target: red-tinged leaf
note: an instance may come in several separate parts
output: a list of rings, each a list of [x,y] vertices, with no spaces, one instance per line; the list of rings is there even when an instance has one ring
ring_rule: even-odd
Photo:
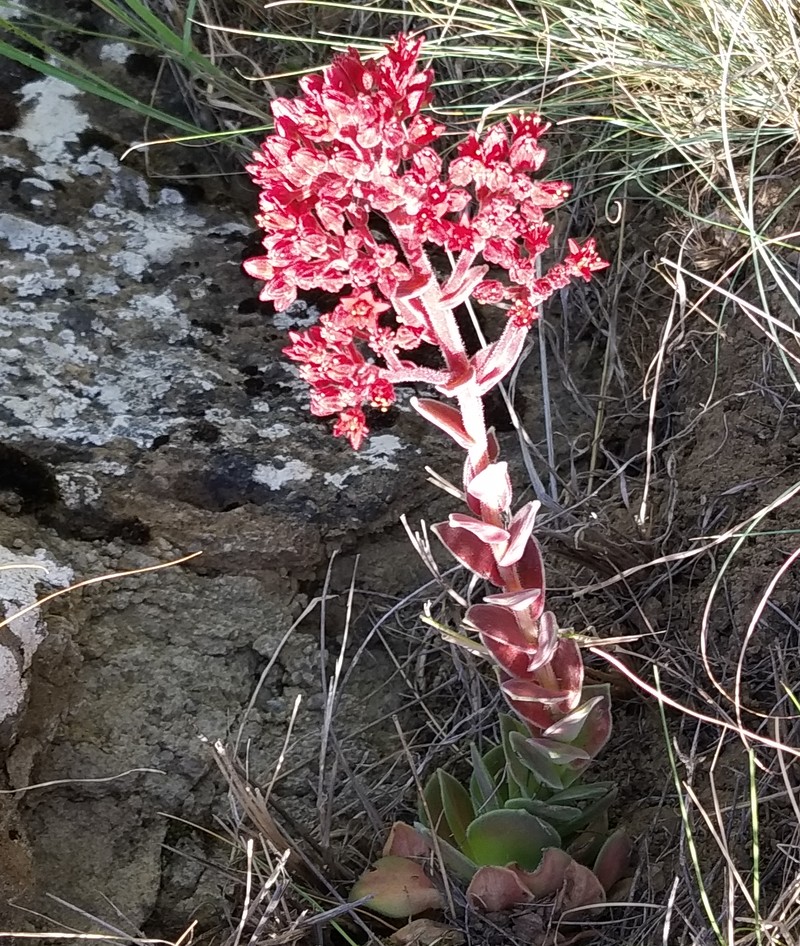
[[[511,679],[501,682],[501,690],[516,701],[522,703],[533,703],[553,708],[567,700],[570,691],[562,690],[553,690],[545,687],[533,680],[519,679]]]
[[[483,396],[494,387],[510,372],[517,362],[524,346],[527,335],[527,330],[516,326],[513,322],[508,321],[499,340],[478,352],[472,360],[476,375],[476,379],[479,395]]]
[[[474,820],[469,826],[467,834],[474,861],[479,865],[504,866],[513,863],[526,870],[533,870],[540,864],[543,848],[560,845],[560,837],[555,829],[541,819],[523,810],[502,809],[485,813]]]
[[[591,711],[604,697],[596,696],[585,702],[551,726],[543,733],[543,737],[555,739],[567,743],[573,743],[580,734],[586,723]]]
[[[584,722],[578,733],[569,741],[584,750],[591,760],[598,754],[608,741],[612,728],[610,688],[607,684],[603,684],[583,688],[582,699],[596,700],[588,713]],[[578,777],[588,766],[588,762],[577,761],[570,767],[573,774],[573,779]]]
[[[467,899],[472,907],[488,913],[508,911],[514,907],[528,903],[533,899],[533,895],[520,878],[523,872],[512,868],[493,866],[483,866],[476,872],[467,890]]]
[[[368,908],[383,915],[395,918],[407,917],[433,909],[441,909],[443,905],[439,891],[425,873],[421,865],[407,858],[390,856],[380,858],[359,880],[352,889],[349,898],[351,902],[369,896],[373,898],[367,903]]]
[[[561,708],[562,713],[570,712],[579,704],[582,694],[584,674],[584,667],[579,645],[573,640],[561,637],[554,652],[551,663],[551,667],[562,690],[566,691],[568,696]]]
[[[624,830],[620,829],[610,836],[601,849],[595,861],[593,871],[606,893],[622,878],[629,867],[633,848],[631,840]]]
[[[538,605],[538,601],[543,595],[542,589],[538,588],[527,588],[516,592],[503,592],[485,596],[483,600],[485,603],[501,605],[514,611],[519,611],[528,609],[535,605]]]
[[[402,822],[394,822],[382,852],[383,856],[394,856],[410,858],[425,858],[430,854],[431,846],[430,842],[411,826]]]
[[[541,549],[536,539],[531,536],[522,555],[515,564],[515,571],[520,585],[524,588],[539,588],[543,591],[540,602],[541,612],[533,617],[538,617],[544,609],[546,588],[544,563]]]
[[[574,911],[581,908],[605,903],[605,892],[598,879],[590,869],[573,861],[565,870],[564,884],[556,902],[556,906],[559,912]]]
[[[610,736],[612,728],[611,699],[610,687],[607,683],[583,687],[583,696],[591,699],[598,697],[598,701],[592,708],[578,738],[574,742],[583,748],[594,758],[606,744]]]
[[[563,887],[567,868],[573,861],[570,855],[558,847],[552,847],[544,850],[541,862],[535,871],[520,872],[520,879],[530,891],[536,899],[543,899],[552,897]]]
[[[490,462],[494,462],[498,459],[500,452],[499,441],[498,441],[494,427],[490,427],[487,431],[487,438],[488,442],[487,453]]]
[[[508,532],[503,528],[460,513],[454,513],[449,516],[449,523],[451,527],[466,530],[472,533],[485,543],[490,543],[494,545],[501,545],[508,540]]]
[[[509,742],[514,755],[538,780],[553,789],[558,790],[564,788],[561,776],[560,768],[556,765],[534,745],[529,743],[529,738],[517,733],[510,733]]]
[[[558,766],[565,766],[574,762],[586,762],[592,759],[583,749],[572,745],[538,737],[529,737],[528,744],[534,746],[554,764]]]
[[[462,304],[471,296],[474,289],[482,280],[488,269],[487,265],[469,268],[463,275],[458,277],[455,272],[442,288],[440,301],[442,306],[452,309]]]
[[[531,538],[536,516],[541,505],[539,501],[532,501],[521,507],[514,516],[508,530],[510,537],[508,544],[499,557],[498,562],[501,566],[506,567],[516,564],[522,557],[527,548]]]
[[[463,449],[468,450],[475,444],[464,428],[461,413],[456,408],[435,400],[412,398],[411,403],[413,408],[423,417],[446,433]]]
[[[505,691],[501,683],[501,691],[509,706],[529,728],[530,732],[538,734],[550,725],[558,715],[552,707],[528,700],[519,700]]]
[[[502,586],[502,582],[491,547],[472,533],[462,528],[453,528],[449,523],[440,523],[431,527],[432,531],[453,556],[466,568],[498,587]]]
[[[421,273],[414,273],[410,278],[402,282],[398,285],[395,293],[395,297],[401,299],[410,299],[417,298],[422,295],[431,282],[431,276]]]
[[[466,490],[468,494],[493,511],[500,513],[507,509],[511,502],[512,490],[510,479],[508,473],[508,464],[504,461],[490,464],[486,467],[471,480]],[[513,532],[510,532],[511,539],[513,543]]]
[[[465,617],[479,632],[481,641],[498,664],[513,677],[522,677],[526,674],[531,660],[536,656],[538,649],[537,643],[527,641],[517,622],[515,613],[509,609],[495,604],[476,604],[469,608]]]

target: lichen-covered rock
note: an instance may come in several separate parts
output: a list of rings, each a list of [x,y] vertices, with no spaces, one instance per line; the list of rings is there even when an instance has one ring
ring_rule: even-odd
[[[431,461],[424,423],[401,407],[357,455],[308,414],[305,388],[280,353],[288,327],[307,324],[315,314],[299,304],[289,313],[267,318],[256,301],[257,288],[239,269],[252,223],[231,209],[188,202],[176,186],[154,186],[97,143],[113,125],[115,114],[53,78],[40,78],[16,90],[20,121],[2,137],[0,152],[0,335],[0,541],[11,561],[49,564],[48,585],[25,573],[2,573],[1,600],[16,606],[51,587],[109,572],[153,566],[199,549],[203,555],[185,566],[96,585],[19,620],[0,640],[1,789],[29,789],[0,811],[1,927],[24,928],[34,921],[4,904],[11,890],[17,902],[84,922],[41,898],[48,892],[100,917],[109,917],[109,900],[134,927],[179,922],[161,878],[185,877],[162,844],[186,846],[186,819],[206,824],[221,800],[220,782],[205,741],[235,736],[261,673],[311,595],[319,594],[331,552],[366,544],[360,574],[391,594],[422,573],[405,541],[381,548],[382,531],[430,500],[419,460]],[[316,759],[325,661],[314,633],[304,630],[279,656],[245,722],[252,772],[269,772],[277,757],[295,696],[303,697],[294,737],[295,759]],[[342,712],[351,704],[360,726],[395,709],[400,697],[386,686],[364,706],[357,701],[394,673],[389,660],[376,653],[367,674],[352,673]],[[289,808],[310,788],[302,770],[278,786]],[[182,880],[178,902],[191,908],[191,891]],[[334,622],[328,631],[330,645],[340,630]],[[362,736],[359,751],[373,751]]]

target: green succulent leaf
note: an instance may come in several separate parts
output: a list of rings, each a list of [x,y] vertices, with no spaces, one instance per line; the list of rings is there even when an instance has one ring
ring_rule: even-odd
[[[439,768],[438,775],[443,809],[450,833],[454,839],[456,847],[460,848],[466,855],[470,857],[470,847],[467,838],[467,829],[475,817],[475,811],[467,791],[453,776]]]
[[[417,822],[413,827],[424,837],[431,840],[432,847],[439,850],[446,869],[464,882],[468,883],[478,869],[477,864],[447,841],[438,836],[434,840],[432,831],[426,826]]]
[[[421,822],[436,832],[439,837],[451,842],[456,842],[448,824],[444,810],[439,773],[437,769],[429,779],[424,788],[418,811]]]
[[[504,758],[507,769],[507,779],[509,787],[509,797],[533,797],[536,793],[535,788],[540,780],[536,779],[531,783],[531,769],[525,765],[514,749],[513,739],[524,740],[529,733],[521,732],[517,722],[506,714],[501,714],[500,721]]]
[[[560,790],[564,788],[562,771],[563,767],[555,764],[548,755],[527,737],[517,732],[510,732],[509,737],[509,763],[512,757],[516,760],[515,764],[532,773],[537,779],[553,789]]]
[[[473,772],[470,781],[470,797],[475,813],[479,814],[486,811],[495,810],[501,807],[498,797],[498,787],[496,778],[490,771],[476,746],[472,744],[470,748],[471,759]]]
[[[581,816],[576,825],[576,829],[580,829],[592,823],[605,814],[617,797],[618,791],[617,786],[612,786],[610,790],[583,808]]]
[[[523,810],[541,819],[554,827],[562,838],[571,833],[581,826],[582,812],[580,808],[563,805],[553,805],[537,799],[528,799],[519,798],[509,799],[504,808],[510,810]]]
[[[607,781],[584,784],[575,784],[561,791],[554,793],[548,800],[550,804],[559,805],[572,805],[578,802],[599,799],[612,792],[616,795],[617,789],[615,783]]]
[[[539,818],[525,811],[507,809],[488,812],[473,821],[467,832],[473,859],[480,866],[505,866],[510,863],[515,863],[525,870],[533,870],[540,864],[543,848],[560,847],[560,836],[554,828]]]

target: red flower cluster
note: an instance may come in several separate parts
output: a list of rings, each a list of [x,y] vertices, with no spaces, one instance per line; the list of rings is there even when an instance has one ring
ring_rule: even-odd
[[[312,413],[341,415],[335,430],[358,448],[366,432],[362,404],[388,405],[393,399],[392,384],[423,379],[458,398],[472,379],[483,394],[510,370],[541,302],[576,277],[589,278],[590,273],[604,266],[591,239],[582,247],[571,241],[568,257],[541,276],[536,262],[549,243],[552,227],[544,221],[544,212],[561,204],[570,192],[567,184],[532,180],[546,156],[538,140],[549,126],[538,115],[514,116],[480,136],[471,131],[447,167],[433,146],[445,129],[420,112],[431,100],[432,70],[417,67],[421,41],[400,36],[381,59],[362,61],[355,49],[337,57],[324,71],[301,80],[302,96],[272,102],[275,132],[265,140],[247,170],[260,189],[260,223],[266,255],[245,261],[246,271],[264,282],[260,297],[286,309],[301,290],[351,291],[333,313],[305,335],[293,333],[288,355],[302,365],[301,373],[312,387]],[[510,303],[507,332],[469,366],[452,309],[472,295],[481,302]],[[423,342],[438,346],[446,364],[445,372],[423,372],[398,356]],[[427,254],[430,244],[457,255],[450,278],[442,286]],[[484,279],[490,264],[507,272],[509,284]],[[365,359],[354,342],[363,343],[385,363],[379,367]],[[397,330],[379,324],[380,314],[392,308]],[[376,216],[388,223],[388,236],[375,230]]]

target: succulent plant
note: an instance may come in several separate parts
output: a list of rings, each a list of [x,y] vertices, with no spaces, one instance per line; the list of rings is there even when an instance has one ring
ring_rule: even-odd
[[[608,834],[608,811],[618,792],[613,782],[579,783],[581,756],[541,744],[521,722],[504,713],[500,718],[502,741],[482,754],[474,744],[471,748],[472,771],[467,786],[441,768],[435,772],[425,787],[416,826],[395,823],[381,857],[353,888],[353,899],[373,895],[369,908],[391,916],[405,916],[437,906],[436,886],[422,870],[412,876],[405,863],[415,863],[437,851],[448,873],[468,884],[466,897],[473,906],[491,912],[554,897],[560,912],[603,902],[627,869],[632,845],[623,830]]]

